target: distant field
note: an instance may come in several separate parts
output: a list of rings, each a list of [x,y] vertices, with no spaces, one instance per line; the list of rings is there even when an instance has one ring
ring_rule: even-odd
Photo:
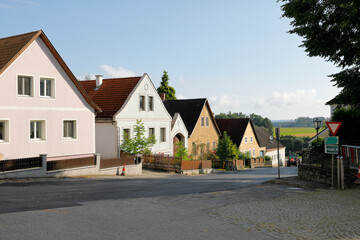
[[[288,135],[300,137],[312,137],[316,135],[316,131],[315,128],[280,128],[280,134],[281,136]]]

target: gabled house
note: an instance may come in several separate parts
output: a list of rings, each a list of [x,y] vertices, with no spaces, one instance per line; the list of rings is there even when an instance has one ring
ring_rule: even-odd
[[[163,104],[149,76],[146,73],[139,77],[103,79],[101,75],[96,75],[96,80],[79,81],[95,103],[100,106],[103,111],[97,115],[95,120],[96,138],[96,151],[101,154],[102,159],[116,158],[120,158],[121,146],[125,134],[128,134],[132,139],[134,132],[134,128],[137,119],[141,119],[144,124],[146,131],[146,136],[155,135],[156,142],[151,149],[153,153],[157,153],[172,154],[172,149],[171,128],[172,119]]]
[[[250,118],[243,118],[241,119],[216,119],[216,122],[222,134],[226,131],[232,141],[238,148],[242,153],[249,154],[250,157],[256,157],[264,155],[264,148],[260,147],[259,141],[256,135],[254,126]]]
[[[265,151],[265,155],[270,157],[272,161],[272,166],[278,166],[278,162],[277,143],[278,143],[277,139],[273,138],[271,134],[269,134],[263,127],[259,127],[255,126],[255,132],[257,137],[259,141],[260,147],[264,149],[262,150]],[[279,144],[279,153],[280,165],[285,166],[285,152],[286,148],[280,141]],[[261,153],[260,156],[264,156]]]
[[[95,113],[102,111],[91,99],[84,90],[42,30],[0,39],[0,81],[2,85],[0,89],[0,154],[4,159],[39,156],[37,154],[46,154],[50,157],[54,156],[95,154]]]
[[[181,117],[185,125],[188,132],[188,153],[198,157],[204,153],[208,150],[215,150],[217,145],[218,139],[219,134],[220,136],[220,131],[217,125],[209,104],[206,98],[201,98],[199,99],[167,100],[163,101],[166,108],[170,115],[175,116],[177,112]]]

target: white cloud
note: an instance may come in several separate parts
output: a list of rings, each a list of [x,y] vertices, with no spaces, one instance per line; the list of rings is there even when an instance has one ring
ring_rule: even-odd
[[[181,83],[179,84],[186,85],[186,83],[183,77],[179,77],[179,81]]]
[[[185,96],[180,93],[181,94],[176,94],[177,99],[187,99]]]
[[[128,77],[139,76],[133,71],[120,66],[118,67],[117,68],[109,65],[104,64],[99,67],[110,77],[116,78],[117,77]]]
[[[95,80],[96,78],[96,74],[85,74],[87,75],[82,75],[77,77],[77,78],[79,81],[86,80]]]
[[[323,100],[317,98],[317,91],[314,89],[306,90],[298,89],[293,92],[282,92],[284,93],[276,92],[272,92],[272,96],[268,97],[264,96],[259,96],[251,100],[254,102],[256,108],[265,108],[270,107],[274,108],[293,107],[315,106],[316,105],[324,104]]]
[[[226,112],[231,111],[237,107],[241,106],[241,102],[237,96],[229,96],[225,94],[225,95],[218,96],[214,96],[208,99],[211,107],[212,111],[217,112]]]

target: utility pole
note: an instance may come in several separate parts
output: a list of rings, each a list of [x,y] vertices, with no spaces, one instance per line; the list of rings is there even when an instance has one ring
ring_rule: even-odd
[[[280,129],[278,126],[275,130],[276,134],[277,144],[277,150],[278,166],[278,177],[280,180],[280,160],[279,147],[280,133]]]

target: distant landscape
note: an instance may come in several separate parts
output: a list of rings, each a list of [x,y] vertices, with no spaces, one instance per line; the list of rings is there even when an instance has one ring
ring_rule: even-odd
[[[287,135],[299,137],[309,137],[311,138],[316,135],[316,131],[315,128],[311,127],[284,127],[280,128],[280,136],[285,136]],[[275,131],[274,134],[275,136]]]

